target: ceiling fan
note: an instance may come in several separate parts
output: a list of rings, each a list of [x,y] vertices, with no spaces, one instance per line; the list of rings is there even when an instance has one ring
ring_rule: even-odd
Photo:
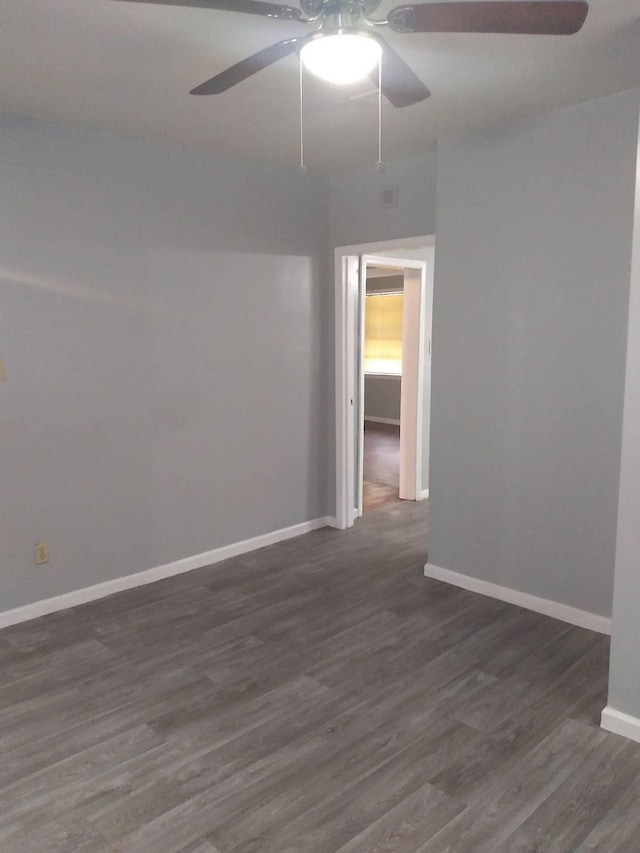
[[[380,35],[378,30],[387,27],[398,33],[477,33],[551,35],[572,35],[580,30],[588,13],[588,3],[583,0],[468,0],[401,5],[393,9],[382,19],[371,18],[382,0],[299,0],[301,9],[259,0],[119,0],[123,2],[145,3],[238,12],[311,25],[313,30],[298,37],[288,38],[261,50],[230,67],[190,91],[194,95],[211,95],[221,93],[288,55],[299,52],[302,63],[314,74],[332,83],[350,83],[368,76],[378,85],[378,63],[381,59],[381,91],[394,107],[405,107],[429,98],[430,92],[401,57]]]

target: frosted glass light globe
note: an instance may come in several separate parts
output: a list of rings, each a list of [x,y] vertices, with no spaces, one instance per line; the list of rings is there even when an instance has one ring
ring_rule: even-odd
[[[329,82],[343,85],[353,83],[366,77],[378,63],[381,55],[381,45],[373,38],[355,33],[341,33],[317,37],[304,45],[300,53],[301,62],[313,74]]]

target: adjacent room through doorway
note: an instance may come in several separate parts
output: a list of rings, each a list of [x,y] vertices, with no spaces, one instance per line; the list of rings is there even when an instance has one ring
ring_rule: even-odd
[[[362,509],[365,513],[399,500],[401,398],[402,376],[403,288],[404,276],[402,271],[367,265],[364,328],[364,397],[363,490]]]

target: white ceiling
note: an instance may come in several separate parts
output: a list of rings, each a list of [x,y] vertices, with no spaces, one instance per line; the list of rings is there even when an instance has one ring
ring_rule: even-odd
[[[294,55],[219,96],[191,97],[188,90],[249,54],[289,36],[307,31],[302,25],[234,13],[100,0],[2,0],[0,4],[0,110],[26,117],[46,119],[194,148],[225,156],[295,166],[299,156],[298,63]],[[438,136],[494,124],[511,117],[541,112],[640,85],[640,0],[591,0],[588,18],[580,34],[570,37],[459,35],[401,35],[385,30],[384,35],[432,90],[432,97],[416,106],[397,110],[385,103],[383,111],[384,156],[387,161],[431,148]],[[377,159],[377,102],[374,96],[352,100],[354,91],[308,79],[305,130],[306,159],[310,166],[335,171],[368,166]],[[405,0],[384,0],[377,17]]]

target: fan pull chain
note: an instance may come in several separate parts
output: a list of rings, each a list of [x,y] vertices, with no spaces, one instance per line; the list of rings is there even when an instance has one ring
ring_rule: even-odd
[[[299,173],[304,176],[307,172],[307,169],[304,163],[304,114],[303,69],[303,64],[301,59],[299,59],[299,86],[300,108],[300,160]]]
[[[378,64],[378,161],[376,164],[376,168],[378,172],[382,172],[386,169],[382,157],[382,57],[381,55]]]

